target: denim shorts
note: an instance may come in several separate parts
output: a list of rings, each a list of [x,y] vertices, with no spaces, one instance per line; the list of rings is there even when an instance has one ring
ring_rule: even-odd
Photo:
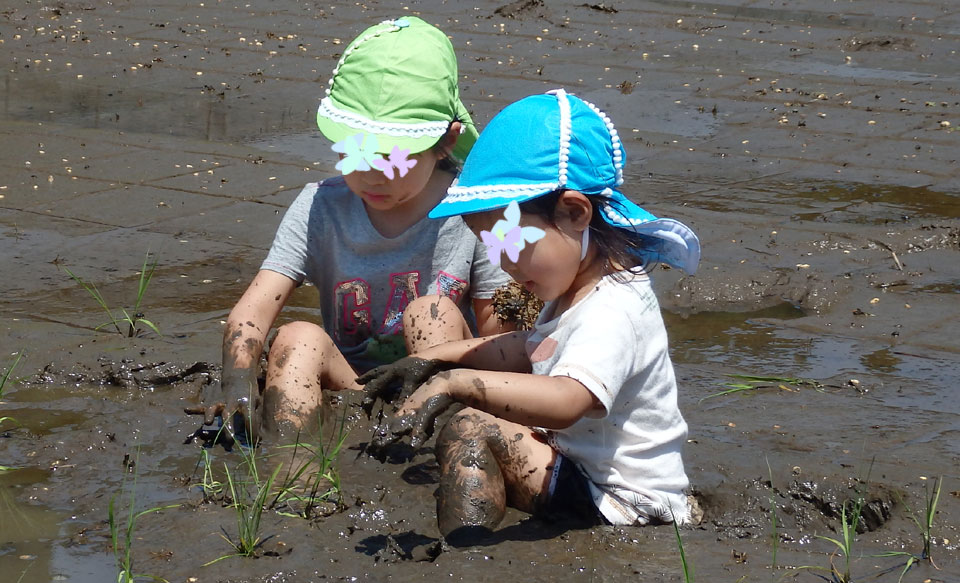
[[[574,462],[558,453],[555,463],[549,489],[547,502],[541,506],[536,513],[538,517],[553,521],[571,521],[588,526],[607,524],[595,503],[589,485],[589,479],[581,473]]]

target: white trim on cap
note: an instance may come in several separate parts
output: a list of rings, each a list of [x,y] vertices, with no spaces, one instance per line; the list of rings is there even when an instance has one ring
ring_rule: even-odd
[[[559,187],[564,187],[567,182],[568,166],[572,128],[570,103],[567,98],[567,94],[563,88],[552,90],[547,93],[557,96],[560,116],[558,160],[559,178]]]
[[[325,97],[321,102],[318,108],[318,115],[359,130],[374,134],[416,138],[423,137],[441,137],[446,133],[450,125],[448,121],[408,123],[374,121],[364,116],[336,107],[330,97]]]
[[[453,185],[448,188],[447,195],[443,201],[444,204],[464,202],[474,200],[485,200],[512,195],[536,194],[550,192],[560,187],[557,183],[538,183],[536,184],[529,184],[515,185],[511,184],[495,185],[461,186]]]
[[[596,106],[592,103],[582,99],[580,100],[602,119],[610,135],[613,154],[613,162],[616,173],[616,186],[623,185],[623,153],[621,141],[617,130],[609,117]]]

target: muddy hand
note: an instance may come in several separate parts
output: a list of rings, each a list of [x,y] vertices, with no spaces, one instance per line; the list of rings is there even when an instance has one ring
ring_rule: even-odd
[[[216,418],[222,416],[225,406],[223,402],[207,406],[201,405],[185,408],[184,413],[191,415],[204,415],[204,421],[183,443],[190,444],[196,439],[200,439],[207,446],[211,444],[222,444],[227,451],[231,450],[235,442],[233,434],[228,425],[215,424]]]
[[[235,438],[243,445],[249,445],[257,442],[259,434],[259,420],[256,412],[252,419],[246,397],[238,400],[235,406],[229,409],[223,401],[211,404],[185,408],[184,413],[192,415],[204,415],[204,420],[199,432],[221,431],[214,426],[218,417],[224,420],[222,431],[232,442]]]
[[[395,443],[408,436],[412,447],[417,448],[423,445],[433,434],[437,417],[455,402],[449,395],[439,394],[431,397],[425,401],[421,407],[409,413],[392,418],[386,425],[386,429],[380,427],[374,432],[373,445],[380,448]]]
[[[363,401],[361,403],[363,408],[369,417],[377,399],[392,403],[398,396],[403,400],[436,373],[454,368],[459,365],[435,359],[429,360],[407,355],[393,363],[376,367],[357,378],[357,383],[365,385]]]
[[[222,416],[223,412],[226,407],[224,402],[220,402],[207,406],[201,405],[185,408],[184,413],[191,415],[204,415],[203,425],[209,426],[214,424],[216,417]]]
[[[262,407],[260,402],[259,383],[254,371],[247,368],[225,368],[221,385],[221,391],[217,401],[223,401],[226,405],[221,411],[224,420],[242,445],[251,445],[257,443],[259,439],[261,425]]]

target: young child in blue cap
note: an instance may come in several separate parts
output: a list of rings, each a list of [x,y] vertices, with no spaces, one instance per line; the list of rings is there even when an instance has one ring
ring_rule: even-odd
[[[689,522],[688,485],[681,454],[688,430],[677,404],[677,388],[663,320],[646,270],[658,261],[694,273],[699,261],[699,242],[693,231],[677,221],[655,217],[620,194],[625,153],[612,121],[594,106],[559,89],[509,105],[490,122],[469,155],[459,179],[429,216],[435,218],[460,215],[486,246],[491,260],[546,302],[533,330],[436,345],[420,352],[426,374],[413,378],[410,368],[383,366],[366,374],[368,401],[398,381],[417,388],[403,401],[389,425],[388,442],[408,434],[414,447],[429,437],[435,417],[455,401],[467,405],[440,430],[435,449],[440,468],[438,518],[440,531],[450,542],[497,527],[507,506],[550,517],[572,513],[590,523],[637,525]]]

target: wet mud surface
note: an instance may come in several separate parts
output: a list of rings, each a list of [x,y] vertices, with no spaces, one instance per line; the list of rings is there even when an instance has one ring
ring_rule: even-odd
[[[0,472],[0,572],[4,581],[116,581],[109,524],[110,506],[125,520],[132,490],[135,510],[173,506],[138,518],[130,538],[135,571],[178,581],[462,580],[683,581],[673,528],[570,528],[509,510],[499,530],[468,548],[448,548],[438,538],[434,492],[440,477],[430,441],[418,451],[399,448],[381,461],[364,453],[376,424],[360,411],[360,394],[327,395],[322,430],[306,431],[297,448],[266,442],[256,458],[261,485],[280,464],[261,522],[255,557],[212,560],[233,553],[238,530],[233,494],[248,502],[256,493],[247,483],[231,494],[226,473],[249,482],[242,451],[184,443],[200,422],[182,413],[218,382],[223,320],[262,261],[283,211],[305,182],[333,175],[334,154],[311,125],[322,88],[345,43],[370,23],[396,14],[384,4],[92,2],[30,2],[0,7],[0,120],[0,372],[20,355],[0,404],[0,465],[15,468]],[[960,58],[960,8],[951,2],[760,2],[728,0],[703,4],[664,0],[588,3],[555,0],[458,3],[429,0],[396,9],[425,17],[449,33],[460,57],[463,98],[480,126],[508,102],[561,85],[594,103],[615,120],[627,151],[625,193],[657,215],[677,217],[697,230],[704,248],[701,270],[694,278],[658,267],[653,274],[667,323],[689,437],[684,460],[704,519],[680,534],[698,581],[824,580],[822,569],[845,562],[827,537],[839,538],[845,502],[863,498],[862,527],[851,552],[853,581],[898,581],[906,558],[882,553],[922,551],[921,532],[911,520],[938,476],[944,480],[933,530],[932,562],[920,561],[903,581],[960,582],[960,334]],[[159,336],[144,325],[133,339],[99,327],[108,315],[63,269],[94,285],[118,318],[122,307],[158,325]],[[322,443],[331,448],[346,433],[333,473],[342,493],[321,499],[331,480],[311,480],[316,465],[291,479]],[[315,318],[313,287],[298,289],[280,320]],[[159,264],[136,310],[140,269],[148,252]],[[297,496],[276,496],[280,483]]]

